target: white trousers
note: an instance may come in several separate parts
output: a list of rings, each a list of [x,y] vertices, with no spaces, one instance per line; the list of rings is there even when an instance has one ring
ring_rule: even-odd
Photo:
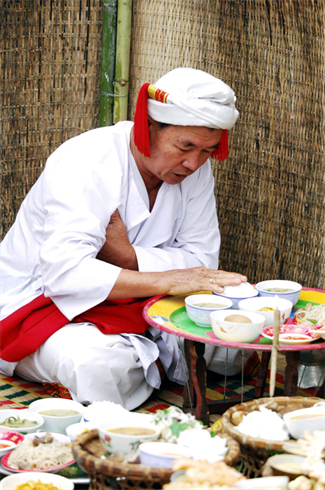
[[[120,335],[104,335],[96,326],[89,323],[69,323],[55,333],[41,345],[37,351],[19,362],[15,369],[15,373],[22,378],[36,382],[60,383],[68,389],[73,399],[85,404],[97,401],[107,400],[121,405],[129,410],[134,409],[146,401],[153,391],[153,387],[148,384],[148,365],[152,363],[156,370],[155,361],[158,355],[155,350],[157,346],[152,343],[148,360],[148,351],[139,353],[129,340]],[[221,374],[233,375],[240,371],[243,364],[250,355],[251,351],[245,351],[243,359],[241,350],[233,349],[228,349],[207,344],[205,356],[208,369]],[[175,344],[173,348],[177,348],[176,336],[171,336]],[[160,383],[158,378],[158,387]]]

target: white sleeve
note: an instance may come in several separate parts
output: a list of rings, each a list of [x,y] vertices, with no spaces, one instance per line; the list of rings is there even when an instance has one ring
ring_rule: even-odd
[[[41,273],[45,296],[50,297],[64,315],[70,320],[82,312],[98,304],[107,298],[121,270],[120,268],[96,259],[96,255],[104,243],[106,227],[111,215],[120,203],[121,170],[117,162],[114,172],[108,172],[107,159],[93,157],[94,163],[89,159],[89,155],[82,156],[82,150],[78,155],[72,154],[68,149],[49,158],[49,167],[45,172],[43,191],[43,200],[46,216],[43,234],[44,240],[40,249]],[[111,157],[115,157],[113,150]]]
[[[139,270],[143,272],[156,271],[163,271],[177,269],[182,269],[200,266],[204,266],[213,269],[218,269],[220,242],[220,235],[216,210],[216,204],[214,194],[214,181],[209,161],[198,170],[197,179],[194,186],[192,182],[192,190],[184,205],[184,217],[182,221],[175,240],[172,246],[150,248],[134,246],[138,261]]]

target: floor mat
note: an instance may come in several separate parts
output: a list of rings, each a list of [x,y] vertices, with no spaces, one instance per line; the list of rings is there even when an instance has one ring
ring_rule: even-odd
[[[29,382],[18,377],[12,377],[0,376],[0,409],[15,408],[25,408],[31,403],[39,398],[60,397],[68,398],[66,392],[56,389],[50,385],[45,385],[46,389],[40,384]],[[225,384],[224,377],[215,374],[208,371],[207,382],[207,400],[221,400],[225,398],[232,398],[239,397],[238,403],[240,403],[240,395],[254,397],[254,392],[256,377],[245,378],[243,388],[241,385],[241,377],[228,377]],[[165,379],[160,390],[155,390],[152,395],[139,409],[146,411],[153,412],[159,409],[166,408],[171,405],[182,407],[182,399],[183,387]],[[275,396],[279,396],[283,394],[283,376],[277,375],[276,379]],[[298,390],[298,395],[303,396],[315,396],[315,389],[310,389]],[[268,396],[269,385],[267,384],[264,396]],[[266,382],[269,383],[269,376]]]

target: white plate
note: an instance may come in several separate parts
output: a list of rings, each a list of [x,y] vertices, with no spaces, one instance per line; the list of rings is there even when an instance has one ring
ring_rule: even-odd
[[[68,478],[70,482],[71,481],[75,484],[88,484],[90,483],[90,479],[86,477],[84,478]],[[15,473],[8,470],[2,466],[1,461],[0,464],[0,474],[7,476],[14,474],[16,474]]]

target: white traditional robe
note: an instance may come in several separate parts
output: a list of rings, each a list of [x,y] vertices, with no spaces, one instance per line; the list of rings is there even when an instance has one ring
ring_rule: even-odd
[[[41,294],[51,298],[58,308],[69,320],[105,300],[113,287],[121,269],[95,258],[105,241],[105,231],[113,212],[118,209],[137,256],[139,272],[162,271],[193,267],[202,265],[212,269],[218,269],[220,239],[214,194],[214,181],[209,161],[180,184],[171,185],[164,182],[159,190],[155,204],[151,213],[146,189],[130,150],[130,134],[133,122],[121,122],[114,126],[91,130],[64,143],[49,157],[45,169],[24,200],[14,224],[0,245],[1,277],[0,319],[6,317]],[[17,364],[0,361],[0,371],[11,376]]]

